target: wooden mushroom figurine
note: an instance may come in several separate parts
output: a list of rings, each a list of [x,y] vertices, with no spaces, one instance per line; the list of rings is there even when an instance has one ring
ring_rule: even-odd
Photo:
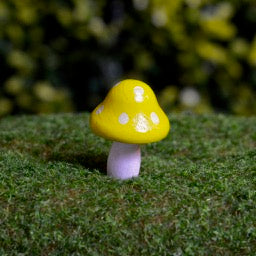
[[[96,107],[91,114],[90,119],[90,126],[93,132],[98,135],[107,139],[114,141],[110,150],[107,163],[107,174],[112,177],[119,179],[128,179],[139,175],[141,156],[140,145],[158,141],[166,137],[170,129],[170,122],[158,103],[155,95],[151,88],[145,83],[138,80],[128,79],[120,82],[113,87],[111,89],[103,102]]]

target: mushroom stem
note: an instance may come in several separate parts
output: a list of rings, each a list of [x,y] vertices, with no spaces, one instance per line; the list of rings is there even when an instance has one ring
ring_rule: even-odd
[[[139,174],[141,159],[141,153],[140,146],[136,144],[128,144],[117,142],[113,142],[110,151],[107,162],[107,174],[112,177],[119,179],[127,179],[138,176]]]

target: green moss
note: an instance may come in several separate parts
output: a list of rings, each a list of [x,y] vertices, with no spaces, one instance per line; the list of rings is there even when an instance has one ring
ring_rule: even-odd
[[[110,142],[93,135],[88,126],[88,114],[10,117],[0,120],[0,255],[93,255],[254,255],[256,247],[256,119],[218,115],[199,116],[191,115],[169,115],[173,129],[165,140],[142,147],[143,156],[140,177],[125,181],[114,180],[106,176],[105,168]]]

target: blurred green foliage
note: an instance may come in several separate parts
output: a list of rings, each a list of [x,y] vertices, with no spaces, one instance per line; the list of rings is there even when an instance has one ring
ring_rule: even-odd
[[[81,110],[92,110],[113,84],[122,78],[137,78],[149,83],[157,93],[161,105],[167,111],[193,111],[199,113],[209,112],[217,110],[240,115],[256,115],[256,0],[221,0],[132,0],[126,1],[114,0],[39,0],[35,2],[31,0],[1,0],[0,8],[0,116],[12,113],[42,113]]]

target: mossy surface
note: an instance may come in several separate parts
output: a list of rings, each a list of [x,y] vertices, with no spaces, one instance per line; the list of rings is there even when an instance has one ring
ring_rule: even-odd
[[[125,181],[114,180],[106,176],[106,160],[111,143],[91,133],[88,123],[88,113],[72,115],[74,114],[10,117],[0,120],[0,255],[171,255],[254,255],[256,248],[256,118],[247,118],[218,115],[199,116],[193,115],[169,115],[172,126],[171,131],[167,138],[159,142],[142,146],[142,159],[141,172],[138,178]]]

